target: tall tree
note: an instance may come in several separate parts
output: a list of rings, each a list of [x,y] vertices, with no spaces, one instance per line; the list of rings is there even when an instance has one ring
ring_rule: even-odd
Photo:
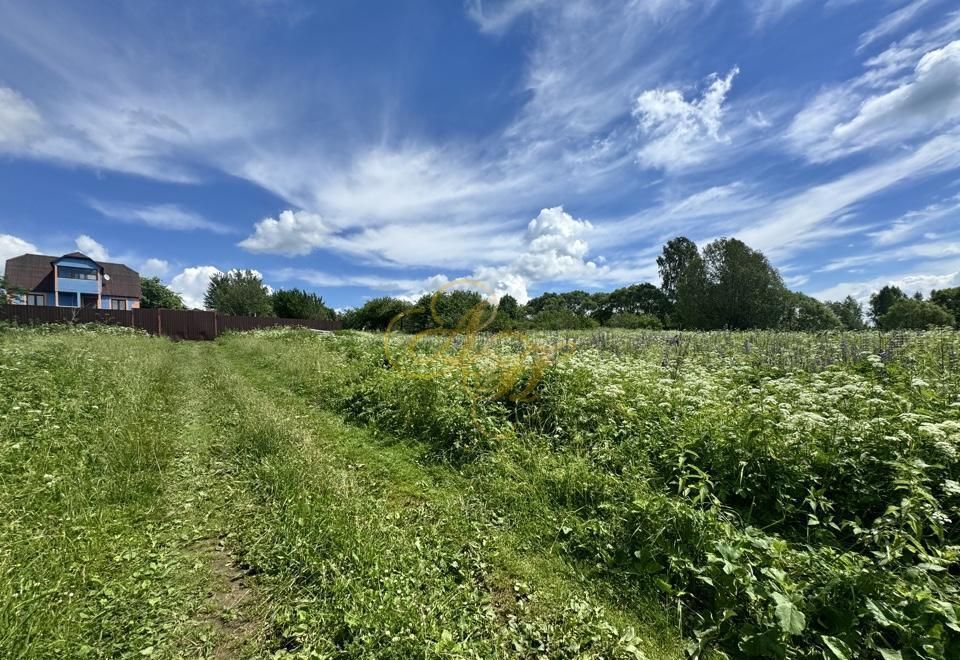
[[[664,245],[661,256],[657,258],[658,269],[661,277],[661,288],[669,301],[675,303],[678,299],[679,290],[682,286],[684,277],[689,274],[691,267],[695,267],[700,260],[700,256],[696,244],[688,238],[680,236],[670,240]]]
[[[883,287],[876,293],[872,295],[869,300],[870,318],[876,325],[880,326],[880,318],[885,315],[894,304],[907,298],[906,295],[899,287],[888,285]]]
[[[153,309],[158,308],[179,310],[185,308],[182,298],[170,288],[162,283],[158,277],[154,276],[149,278],[140,277],[141,289],[141,294],[140,307]]]
[[[776,327],[781,321],[788,293],[778,272],[771,265],[765,256],[737,239],[721,238],[708,245],[704,250],[703,257],[707,296],[702,302],[706,312],[705,327],[740,329]]]
[[[819,301],[812,297],[799,292],[789,292],[787,296],[787,312],[782,322],[784,329],[800,331],[818,331],[839,329],[844,326],[830,306]]]
[[[928,302],[905,297],[892,304],[885,314],[879,317],[878,324],[883,330],[904,329],[925,329],[932,326],[953,326],[955,321],[953,315],[938,305]]]
[[[223,314],[246,316],[271,316],[273,312],[269,291],[258,274],[249,270],[234,270],[227,273],[218,273],[212,277],[204,297],[204,304],[207,309],[215,310]]]
[[[954,287],[945,289],[932,291],[930,297],[931,302],[938,305],[951,313],[954,317],[956,322],[960,323],[960,287]]]
[[[826,303],[838,318],[844,329],[851,330],[860,330],[865,327],[863,305],[851,296],[847,296],[843,301],[835,301]]]
[[[335,312],[325,304],[322,298],[316,294],[299,289],[281,289],[274,292],[271,297],[274,314],[280,318],[327,320],[334,320]]]

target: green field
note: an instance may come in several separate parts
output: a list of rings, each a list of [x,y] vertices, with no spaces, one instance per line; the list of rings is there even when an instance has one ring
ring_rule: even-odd
[[[124,331],[82,328],[0,331],[0,657],[368,657],[375,658],[620,657],[960,658],[960,337],[955,333],[623,333],[411,339],[347,333],[329,337],[295,331],[260,331],[203,343],[177,343]]]

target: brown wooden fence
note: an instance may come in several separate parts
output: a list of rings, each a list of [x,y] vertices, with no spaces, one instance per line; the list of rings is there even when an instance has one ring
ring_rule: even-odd
[[[215,312],[184,310],[150,309],[136,309],[127,311],[41,306],[11,305],[0,305],[0,321],[11,321],[21,325],[55,323],[97,323],[138,328],[152,334],[185,340],[211,340],[227,331],[238,331],[280,326],[297,326],[320,330],[339,330],[342,324],[338,321],[329,321],[221,315]]]

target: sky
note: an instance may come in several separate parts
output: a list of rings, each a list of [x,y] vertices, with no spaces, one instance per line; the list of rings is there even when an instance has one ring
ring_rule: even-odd
[[[888,282],[912,291],[960,285],[960,8],[954,0],[329,0],[160,1],[93,3],[0,0],[0,262],[27,251],[58,255],[78,249],[98,260],[121,262],[170,284],[191,306],[200,306],[211,273],[254,268],[272,288],[298,287],[318,292],[334,307],[346,308],[380,295],[415,296],[457,278],[469,277],[523,301],[544,291],[603,290],[658,278],[655,259],[665,241],[682,234],[702,245],[721,236],[737,237],[767,255],[791,288],[825,299],[863,298]]]

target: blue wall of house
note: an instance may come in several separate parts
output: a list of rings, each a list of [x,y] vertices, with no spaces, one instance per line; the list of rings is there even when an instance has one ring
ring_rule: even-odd
[[[57,277],[57,290],[62,291],[81,293],[96,294],[100,291],[100,282],[97,280],[92,280],[74,279],[62,277]],[[55,265],[58,267],[62,266],[67,267],[100,270],[96,263],[88,260],[68,258],[63,258],[56,261]]]
[[[99,290],[99,282],[94,280],[82,280],[59,277],[57,281],[57,287],[59,291],[83,293],[97,294]]]

